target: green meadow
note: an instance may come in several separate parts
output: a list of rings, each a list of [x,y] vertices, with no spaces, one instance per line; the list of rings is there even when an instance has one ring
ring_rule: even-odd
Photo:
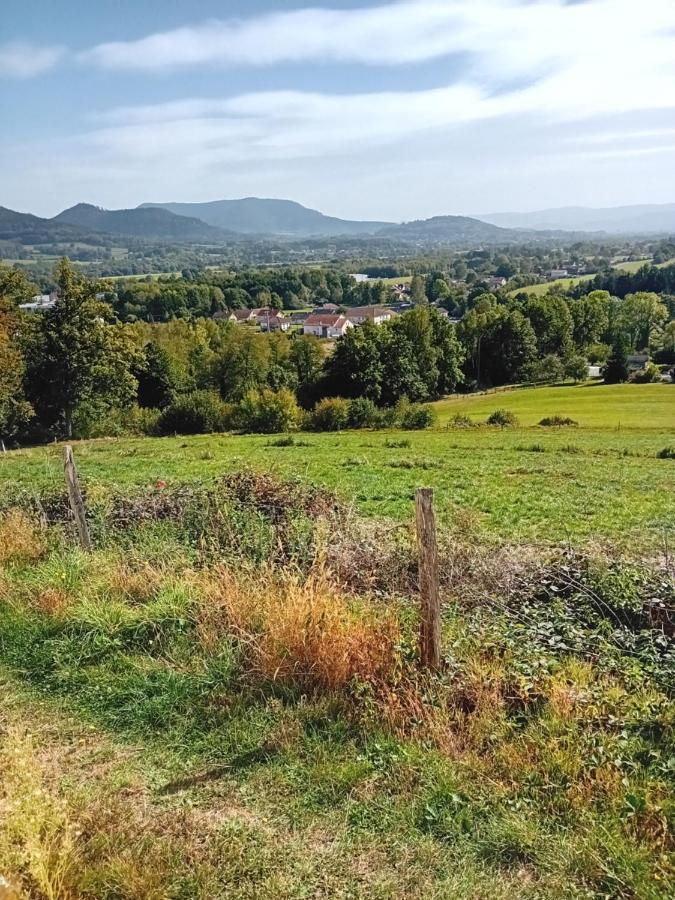
[[[291,439],[276,436],[223,434],[191,437],[102,439],[78,442],[74,449],[82,477],[90,492],[113,487],[212,480],[222,473],[247,467],[332,488],[363,516],[406,522],[412,520],[414,488],[425,485],[435,488],[437,512],[445,527],[469,529],[476,538],[493,542],[579,543],[608,541],[622,548],[657,553],[675,524],[675,467],[673,460],[657,458],[660,451],[675,443],[675,389],[669,385],[587,385],[505,391],[437,403],[438,423],[433,430],[421,432],[386,432],[300,433]],[[3,493],[60,490],[62,483],[62,446],[51,445],[9,452],[0,458],[0,479]],[[453,427],[453,418],[458,414],[480,423],[496,408],[510,409],[519,417],[518,428]],[[579,422],[578,427],[546,428],[536,425],[545,415],[566,415]]]
[[[0,896],[13,900],[216,900],[404,900],[420,897],[436,900],[666,900],[675,888],[673,765],[673,590],[664,565],[672,564],[675,511],[675,460],[657,455],[674,441],[673,386],[531,388],[441,402],[434,430],[102,439],[74,443],[93,528],[94,552],[82,552],[64,515],[62,444],[10,451],[0,457]],[[421,670],[418,651],[419,611],[413,496],[418,485],[434,486],[439,520],[442,666],[438,672]],[[451,424],[457,412],[479,423],[498,406],[516,411],[522,424],[511,428]],[[549,413],[572,415],[580,425],[549,429],[535,423]],[[348,508],[313,490],[316,485],[336,490]]]

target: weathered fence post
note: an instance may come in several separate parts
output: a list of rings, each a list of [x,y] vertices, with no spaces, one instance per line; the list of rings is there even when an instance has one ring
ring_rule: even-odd
[[[437,670],[441,668],[441,632],[437,544],[435,518],[433,507],[433,490],[429,488],[421,488],[416,491],[415,501],[416,505],[416,521],[419,562],[419,578],[421,607],[420,652],[422,667]]]
[[[71,446],[67,444],[64,449],[64,468],[70,506],[74,516],[81,546],[86,551],[92,551],[92,544],[86,519],[85,508]]]

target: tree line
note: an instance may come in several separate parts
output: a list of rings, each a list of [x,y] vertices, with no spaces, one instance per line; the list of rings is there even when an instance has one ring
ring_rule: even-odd
[[[426,298],[429,280],[418,283],[419,299],[411,310],[379,326],[366,323],[332,345],[301,334],[263,334],[252,328],[206,318],[172,318],[165,322],[123,321],[98,284],[79,274],[66,259],[57,267],[58,300],[53,307],[37,314],[23,314],[18,307],[35,289],[18,269],[0,265],[0,435],[4,441],[34,442],[63,437],[109,434],[131,429],[168,432],[225,423],[246,430],[269,430],[274,423],[301,423],[304,410],[324,409],[311,420],[315,428],[327,420],[325,409],[343,410],[336,420],[373,426],[425,420],[423,415],[400,404],[424,404],[456,391],[523,381],[584,380],[590,361],[610,367],[631,351],[646,349],[665,363],[675,363],[675,325],[667,305],[656,293],[638,292],[619,299],[602,290],[575,297],[561,295],[500,297],[485,292],[477,295],[456,325]],[[354,409],[328,403],[331,398],[354,404]],[[397,417],[379,412],[397,409]]]

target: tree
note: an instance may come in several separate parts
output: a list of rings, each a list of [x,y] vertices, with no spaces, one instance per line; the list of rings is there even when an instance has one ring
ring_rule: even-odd
[[[562,380],[564,373],[563,363],[557,355],[553,354],[547,354],[532,363],[529,369],[529,375],[532,380],[536,382],[546,382],[550,383]]]
[[[42,422],[67,438],[73,437],[73,416],[87,404],[92,404],[101,412],[116,404],[124,405],[134,400],[137,384],[130,371],[135,359],[135,351],[132,340],[122,327],[107,323],[112,311],[109,305],[95,300],[96,286],[78,273],[65,258],[57,267],[58,299],[54,306],[34,317],[26,337],[26,392]]]
[[[621,331],[628,337],[629,347],[637,350],[648,349],[663,327],[669,319],[668,309],[657,294],[646,292],[640,292],[626,296],[619,309],[616,323],[617,329]]]
[[[536,335],[538,350],[541,355],[552,354],[564,357],[568,354],[572,344],[573,328],[573,322],[571,313],[565,299],[554,294],[550,294],[543,297],[529,296],[522,311],[529,320]]]
[[[586,358],[579,354],[574,354],[567,359],[564,364],[564,373],[566,377],[570,378],[576,383],[587,380],[588,376],[588,362]]]
[[[613,384],[626,382],[629,375],[626,344],[625,338],[619,336],[615,341],[608,361],[603,373],[604,380],[606,384]]]
[[[0,265],[0,436],[5,440],[13,438],[32,416],[32,408],[25,398],[23,390],[23,380],[25,364],[20,344],[20,333],[21,315],[18,309],[19,302],[27,299],[34,293],[34,287],[20,270]]]
[[[428,302],[425,290],[425,284],[424,279],[421,275],[417,274],[412,277],[410,291],[411,302],[416,305],[426,303]]]
[[[180,383],[180,378],[176,366],[166,350],[151,342],[145,348],[144,353],[139,365],[134,368],[133,373],[138,382],[137,397],[139,406],[146,408],[163,408],[171,404],[175,399]]]
[[[384,325],[379,327],[367,321],[363,326],[349,330],[345,336],[337,342],[334,352],[326,363],[323,392],[330,395],[350,398],[364,396],[379,404],[382,398],[382,390],[385,372],[382,350],[382,338]]]
[[[576,346],[581,349],[585,349],[590,345],[600,343],[607,334],[609,327],[612,302],[608,291],[594,291],[570,302],[570,310],[573,320],[573,339]]]

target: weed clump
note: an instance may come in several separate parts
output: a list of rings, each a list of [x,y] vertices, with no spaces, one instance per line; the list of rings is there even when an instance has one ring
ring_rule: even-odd
[[[354,682],[379,684],[390,681],[396,664],[396,650],[399,634],[398,625],[394,615],[364,602],[351,601],[324,577],[317,575],[303,581],[291,577],[237,578],[227,571],[221,571],[216,582],[208,582],[203,588],[208,601],[201,606],[198,623],[198,632],[203,645],[215,647],[223,635],[234,632],[241,644],[250,676],[263,681],[284,682],[311,689],[343,690]]]
[[[557,415],[545,417],[538,422],[539,426],[546,427],[577,427],[579,422],[569,417]]]
[[[27,563],[39,559],[45,551],[43,537],[35,523],[26,512],[18,508],[14,508],[7,511],[0,521],[0,564],[15,563]]]
[[[675,446],[668,446],[660,450],[657,454],[657,459],[675,459]]]

